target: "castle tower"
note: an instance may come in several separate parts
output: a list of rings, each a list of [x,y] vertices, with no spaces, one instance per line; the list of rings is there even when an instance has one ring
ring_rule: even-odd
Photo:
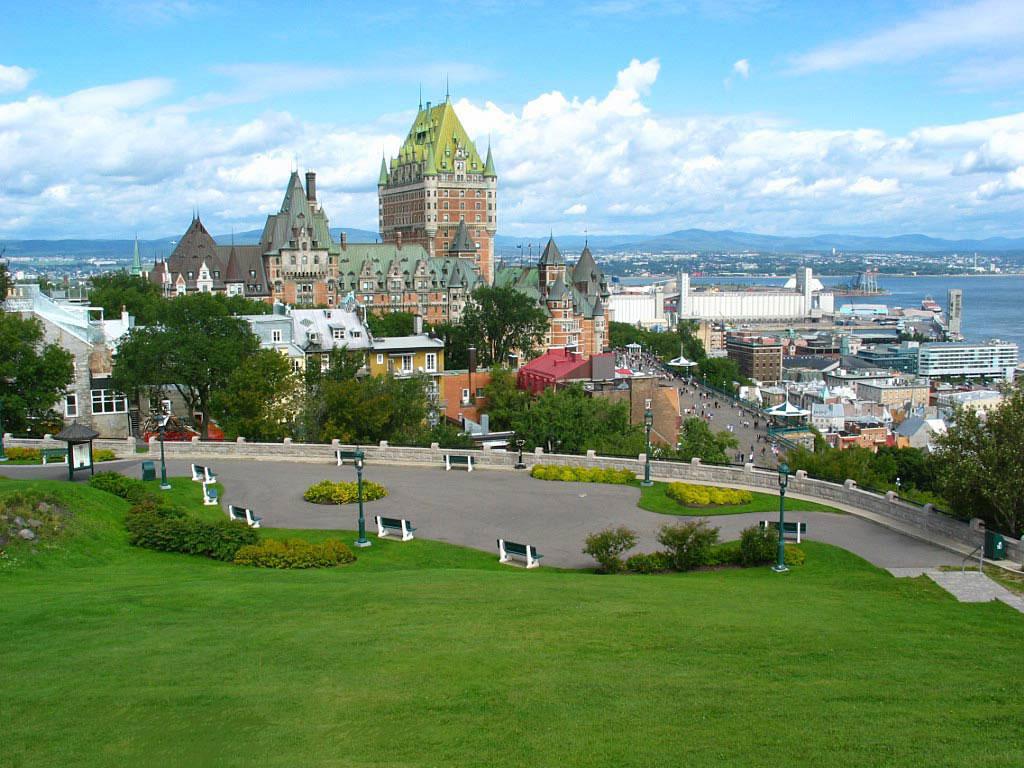
[[[384,242],[397,242],[423,245],[431,257],[446,255],[451,251],[462,222],[475,252],[472,261],[485,283],[492,284],[494,275],[494,237],[497,226],[497,175],[489,146],[485,160],[481,157],[458,118],[447,96],[442,104],[420,106],[406,139],[395,158],[382,161],[378,184],[380,233]],[[460,257],[467,258],[469,253],[460,252]]]

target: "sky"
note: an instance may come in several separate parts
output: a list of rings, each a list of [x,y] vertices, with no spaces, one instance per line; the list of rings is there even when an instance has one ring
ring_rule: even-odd
[[[418,99],[441,101],[447,88],[460,117],[482,153],[491,142],[499,178],[499,234],[661,233],[690,227],[794,235],[836,232],[883,235],[917,232],[943,237],[1024,236],[1024,0],[774,2],[770,0],[595,0],[591,2],[519,0],[293,4],[214,0],[101,0],[34,4],[0,0],[0,238],[171,237],[185,231],[195,208],[214,234],[258,228],[279,207],[291,169],[316,169],[320,197],[333,225],[376,230],[376,182],[382,154],[396,152],[415,115]]]

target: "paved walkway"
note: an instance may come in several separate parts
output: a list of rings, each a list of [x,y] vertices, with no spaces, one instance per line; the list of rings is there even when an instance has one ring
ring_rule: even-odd
[[[545,556],[545,565],[574,568],[594,565],[582,551],[585,535],[613,525],[625,525],[638,531],[640,552],[657,549],[656,529],[676,518],[645,511],[636,507],[638,489],[628,486],[540,481],[521,473],[491,470],[464,471],[379,465],[369,465],[364,477],[385,484],[390,496],[365,505],[369,529],[375,514],[413,519],[419,536],[494,552],[497,537],[534,544]],[[225,489],[222,503],[252,507],[268,527],[339,529],[355,529],[357,512],[354,505],[339,507],[308,504],[301,495],[310,484],[325,479],[355,480],[354,467],[290,462],[217,459],[204,462],[212,465]],[[832,513],[792,512],[786,519],[806,521],[810,539],[843,547],[881,567],[932,567],[960,564],[959,555],[858,517]],[[722,540],[737,539],[741,530],[766,515],[754,513],[708,518],[721,532]],[[0,472],[9,476],[62,478],[66,469],[55,467],[3,467]],[[139,460],[112,462],[105,467],[137,476]],[[189,474],[188,462],[169,461],[168,472],[176,476]]]
[[[777,461],[771,449],[771,444],[767,434],[767,425],[763,416],[755,416],[748,410],[738,408],[726,398],[710,390],[677,379],[675,383],[680,393],[680,405],[683,419],[694,417],[702,418],[714,432],[727,431],[737,439],[738,447],[728,452],[729,461],[737,463],[741,452],[744,462],[749,461],[750,452],[754,453],[754,462],[757,466],[775,468]],[[753,426],[755,422],[759,425],[756,430]]]
[[[1019,611],[1024,613],[1024,597],[1007,589],[993,580],[985,574],[975,570],[962,571],[958,570],[948,571],[926,568],[889,568],[895,577],[916,577],[925,575],[943,589],[955,597],[959,602],[970,603],[980,603],[1000,601]]]

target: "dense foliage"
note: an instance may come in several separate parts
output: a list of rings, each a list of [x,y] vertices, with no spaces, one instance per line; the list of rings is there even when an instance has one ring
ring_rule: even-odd
[[[264,442],[276,442],[293,434],[295,417],[302,389],[302,379],[292,371],[290,360],[273,349],[259,349],[247,357],[232,371],[221,389],[214,392],[211,401],[211,412],[229,440],[242,436],[251,441]]]
[[[224,520],[210,523],[190,516],[175,508],[144,501],[132,507],[126,515],[125,524],[130,545],[161,551],[200,555],[223,561],[232,561],[240,548],[246,545],[256,544],[259,540],[259,533],[243,522]]]
[[[989,411],[983,421],[975,410],[959,409],[946,434],[937,438],[937,452],[935,458],[937,485],[943,496],[950,501],[954,513],[963,518],[980,517],[991,528],[1016,537],[1024,533],[1024,420],[1024,389],[1018,384],[995,410]]]
[[[700,507],[744,504],[753,500],[753,493],[743,490],[690,484],[678,482],[672,482],[666,488],[665,494],[684,506]]]
[[[624,469],[575,467],[537,464],[531,468],[531,477],[546,480],[616,484],[628,484],[634,480],[636,476],[631,470]]]
[[[774,562],[777,556],[778,536],[778,531],[769,527],[763,529],[758,525],[753,525],[746,528],[741,532],[740,545],[740,559],[742,564],[746,566],[760,565]]]
[[[510,287],[481,286],[475,290],[461,313],[460,324],[465,332],[463,341],[477,348],[479,365],[485,367],[507,364],[509,353],[522,352],[527,358],[533,356],[533,350],[543,340],[548,328],[547,315],[530,297]]]
[[[748,383],[749,380],[741,375],[736,361],[726,357],[705,357],[700,362],[696,372],[707,385],[729,392],[735,392],[738,384]]]
[[[617,573],[624,569],[621,555],[636,545],[637,541],[637,533],[626,527],[617,527],[590,534],[586,537],[583,552],[594,558],[599,564],[599,571],[606,573]]]
[[[54,405],[64,394],[74,375],[72,355],[55,343],[44,343],[43,323],[34,318],[23,318],[15,313],[0,311],[0,413],[5,431],[19,434],[40,435],[50,431],[60,421],[53,409]]]
[[[677,450],[665,452],[670,456],[687,461],[697,457],[706,463],[723,464],[729,463],[728,452],[739,445],[736,436],[725,431],[713,432],[705,420],[695,417],[689,417],[684,420],[679,435],[679,444]]]
[[[666,361],[679,356],[681,348],[681,337],[678,333],[650,331],[630,324],[612,321],[609,326],[609,337],[611,346],[615,348],[623,348],[630,344],[640,344],[643,350]]]
[[[936,493],[939,468],[934,458],[919,449],[883,446],[876,452],[860,447],[852,447],[841,450],[829,447],[823,440],[817,440],[813,452],[803,448],[793,449],[788,452],[787,458],[791,471],[804,470],[812,477],[839,483],[849,479],[855,480],[863,488],[883,491],[896,489],[896,479],[900,480],[900,495],[915,500],[943,503]]]
[[[233,558],[234,564],[280,569],[325,568],[353,562],[356,558],[348,546],[340,540],[330,539],[317,543],[313,543],[298,539],[284,540],[266,539],[254,544],[248,544],[239,548]]]
[[[667,556],[671,565],[675,570],[685,571],[709,564],[712,547],[718,542],[719,529],[711,526],[706,520],[695,520],[663,525],[658,534],[658,541],[665,547]]]
[[[337,482],[325,480],[311,486],[305,491],[303,498],[308,502],[320,504],[340,504],[355,503],[358,499],[358,483],[345,481]],[[363,501],[372,501],[384,498],[388,493],[384,485],[364,479],[362,483]]]
[[[375,338],[383,338],[412,335],[414,331],[414,315],[409,312],[398,312],[384,313],[371,311],[367,314],[366,323],[370,331]]]

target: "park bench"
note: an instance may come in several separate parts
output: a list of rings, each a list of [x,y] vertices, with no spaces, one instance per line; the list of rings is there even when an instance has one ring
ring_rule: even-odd
[[[203,482],[203,504],[209,506],[213,506],[218,504],[219,494],[216,488],[210,487],[211,483]]]
[[[453,466],[465,466],[469,472],[473,472],[473,461],[472,456],[466,455],[446,455],[444,457],[445,467],[446,471],[450,471]]]
[[[397,535],[401,537],[401,541],[408,541],[414,538],[413,533],[416,529],[411,524],[409,520],[375,516],[375,521],[378,526],[378,538],[384,538],[391,534]]]
[[[229,520],[245,522],[250,528],[261,528],[261,518],[254,515],[251,509],[233,505],[229,505],[228,510]]]
[[[192,479],[194,482],[209,483],[216,482],[216,475],[210,468],[202,465],[191,464]]]
[[[539,561],[543,556],[538,553],[535,546],[498,539],[499,562],[504,563],[508,563],[513,557],[524,561],[527,569],[539,566]]]
[[[357,459],[357,454],[360,452],[356,450],[336,450],[335,455],[338,467],[343,466],[345,461],[350,461],[354,464]]]
[[[67,449],[41,449],[41,456],[42,464],[55,463],[67,463]]]
[[[801,543],[802,537],[806,535],[808,525],[804,522],[790,522],[786,521],[783,528],[784,537],[794,537],[797,544]],[[759,527],[763,530],[767,530],[769,527],[777,530],[778,526],[778,521],[763,520],[759,522]]]

